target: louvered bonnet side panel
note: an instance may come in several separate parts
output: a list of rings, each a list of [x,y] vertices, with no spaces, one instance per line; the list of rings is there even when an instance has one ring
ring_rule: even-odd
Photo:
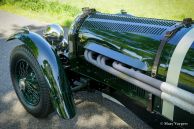
[[[177,22],[168,20],[164,20],[148,18],[136,17],[128,15],[110,14],[97,13],[93,15],[92,15],[88,18],[86,20],[83,25],[83,27],[85,27],[89,29],[108,30],[120,32],[130,32],[132,33],[145,35],[152,36],[158,36],[160,37],[166,31],[173,26],[176,25]]]

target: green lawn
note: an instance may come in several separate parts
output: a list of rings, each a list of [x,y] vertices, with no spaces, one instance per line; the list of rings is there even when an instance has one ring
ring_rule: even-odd
[[[125,9],[128,13],[137,16],[146,17],[150,17],[164,19],[182,20],[183,18],[190,17],[194,18],[194,0],[0,0],[0,9],[8,11],[17,14],[25,16],[42,21],[52,23],[58,23],[62,25],[69,26],[72,21],[76,16],[78,14],[81,12],[81,8],[86,7],[96,8],[99,11],[106,13],[116,13],[120,12],[121,9]]]

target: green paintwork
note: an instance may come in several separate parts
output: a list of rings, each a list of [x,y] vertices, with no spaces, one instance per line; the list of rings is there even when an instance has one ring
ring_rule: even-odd
[[[138,59],[139,61],[143,62],[148,65],[146,72],[144,72],[148,75],[150,75],[151,70],[155,56],[155,54],[160,43],[160,41],[150,38],[127,32],[117,32],[104,30],[91,29],[87,29],[83,27],[83,28],[80,29],[79,34],[80,43],[79,46],[79,56],[80,54],[81,56],[84,51],[84,46],[89,42],[94,42],[101,45],[128,56],[134,59]],[[76,61],[78,65],[79,63],[79,67],[77,67],[76,63],[72,63],[71,66],[76,68],[72,70],[78,72],[94,79],[100,82],[102,82],[111,87],[125,94],[132,99],[137,103],[145,108],[147,107],[148,99],[148,94],[146,91],[145,93],[140,95],[137,93],[138,91],[142,92],[141,89],[137,88],[133,85],[125,82],[119,79],[114,77],[111,75],[107,76],[107,73],[89,64],[85,64],[84,61],[79,62],[77,58]],[[167,58],[163,58],[162,62],[167,62],[168,56]],[[89,72],[86,72],[85,70],[86,66],[87,68]],[[164,52],[168,53],[168,50]],[[169,49],[170,49],[168,45],[167,47]],[[123,38],[118,38],[118,37],[122,37]],[[97,72],[92,72],[95,71]]]
[[[121,53],[130,57],[134,59],[136,59],[146,64],[147,64],[148,67],[146,71],[150,71],[152,67],[153,63],[153,60],[155,56],[156,51],[160,43],[161,42],[147,37],[141,36],[127,32],[122,32],[106,31],[94,29],[88,29],[82,28],[79,33],[80,41],[81,41],[80,45],[84,45],[81,48],[87,44],[89,42],[94,42],[107,47],[111,49]],[[118,37],[122,37],[123,38],[118,38]]]
[[[67,68],[68,71],[87,77],[95,81],[97,85],[106,85],[124,94],[135,101],[134,102],[145,108],[149,105],[148,96],[149,93],[110,74],[85,61],[83,56],[86,46],[90,43],[95,43],[127,56],[132,59],[136,59],[146,65],[146,69],[138,69],[134,63],[128,67],[132,68],[150,76],[151,75],[151,71],[157,50],[166,32],[178,22],[142,18],[134,17],[130,19],[128,15],[100,14],[100,16],[96,16],[97,12],[95,11],[86,12],[78,16],[73,23],[68,34],[68,41],[69,47],[68,52],[64,54],[69,58],[68,62],[70,67]],[[73,102],[69,84],[60,62],[55,52],[47,42],[39,36],[33,33],[25,31],[12,36],[11,39],[18,39],[22,41],[30,48],[40,64],[45,77],[48,81],[53,99],[53,102],[59,114],[64,118],[71,118],[75,114]],[[166,81],[168,66],[173,52],[179,40],[193,27],[183,28],[179,31],[165,44],[160,60],[160,64],[156,78],[163,81]],[[193,45],[187,54],[182,67],[178,87],[194,93],[194,46]],[[179,108],[175,107],[175,120],[180,121],[187,116],[193,120],[193,115],[187,113]],[[154,95],[153,97],[153,110],[159,113],[162,113],[162,100]],[[137,33],[130,31],[122,31],[127,29],[125,25],[129,22],[135,24]],[[166,28],[166,30],[159,34],[156,29]],[[148,27],[144,31],[142,27]],[[112,27],[108,25],[112,23]],[[97,29],[100,25],[101,29]],[[137,26],[141,28],[137,30]],[[93,21],[97,24],[92,24]],[[58,79],[58,74],[60,79]],[[149,34],[145,33],[149,32]]]
[[[15,39],[18,39],[24,43],[31,51],[37,60],[42,70],[44,76],[48,84],[50,91],[53,104],[59,115],[63,118],[69,119],[75,116],[75,109],[72,94],[68,80],[65,73],[60,61],[56,53],[47,41],[37,34],[32,32],[26,31],[22,31],[20,32],[15,34],[8,39],[8,41]]]
[[[194,53],[194,47],[192,47],[191,47],[188,52],[184,60],[181,73],[179,78],[180,87],[188,87],[186,88],[184,89],[192,92],[193,94],[194,92],[194,55],[193,57]],[[194,44],[192,45],[194,46]]]
[[[106,16],[94,19],[94,17],[91,18],[93,20],[88,20],[90,17],[84,23],[79,31],[78,40],[79,38],[78,46],[78,51],[79,51],[78,55],[82,55],[85,49],[84,47],[89,43],[93,42],[97,44],[101,45],[128,56],[131,58],[136,59],[148,65],[147,70],[136,69],[150,76],[151,75],[151,71],[157,50],[165,33],[163,33],[159,39],[153,36],[148,35],[144,35],[135,33],[122,31],[120,30],[118,31],[115,29],[118,24],[119,19],[116,19],[116,15],[112,15],[101,14]],[[174,35],[165,45],[160,59],[160,63],[157,76],[156,76],[159,80],[166,81],[167,72],[169,63],[173,52],[179,41],[193,26],[183,28]],[[114,88],[114,89],[124,92],[128,97],[131,94],[138,96],[138,94],[133,92],[133,90],[127,90],[126,88],[128,84],[123,84],[119,81],[115,81],[114,79],[109,79],[110,77],[106,77],[107,73],[100,73],[98,69],[96,72],[94,67],[91,71],[88,65],[86,70],[92,72],[88,74],[84,68],[85,64],[82,68],[82,63],[79,62],[79,67],[76,67],[75,71],[79,72],[84,75],[85,75]],[[179,84],[178,87],[194,93],[194,61],[193,57],[194,53],[193,54],[194,45],[190,49],[184,61],[179,80]],[[153,110],[157,112],[161,113],[162,109],[162,100],[154,95],[153,100]],[[179,109],[179,113],[178,114],[175,108],[175,113],[174,117],[181,119],[185,119],[180,115],[185,114],[193,119],[193,115],[187,113]],[[113,28],[109,28],[108,23],[102,25],[103,22],[108,22],[103,19],[108,19],[110,23],[111,19],[115,25]],[[147,104],[146,95],[137,101],[141,103],[143,99],[145,101],[144,106],[146,107]],[[88,24],[88,22],[94,22],[98,25],[92,24]],[[99,29],[98,30],[98,26],[104,26]],[[131,67],[136,68],[136,65]],[[112,80],[107,82],[106,80]],[[136,97],[132,97],[133,100]],[[104,53],[99,53],[102,54]]]
[[[83,12],[75,18],[75,19],[72,23],[68,33],[68,37],[69,49],[68,57],[70,58],[74,58],[78,55],[79,51],[80,50],[76,48],[79,46],[77,46],[79,41],[77,37],[78,36],[78,32],[79,30],[86,18],[92,14],[93,14],[97,11],[95,9],[91,9],[87,7],[86,8],[82,8],[82,10]]]
[[[128,56],[134,59],[136,59],[148,65],[146,72],[149,76],[152,66],[156,51],[160,43],[160,41],[147,37],[127,32],[117,32],[109,30],[88,29],[84,27],[82,27],[79,32],[79,37],[80,41],[79,48],[79,55],[82,55],[84,51],[84,46],[89,42],[94,42],[101,45]],[[146,108],[147,107],[148,93],[146,92],[140,95],[136,92],[141,91],[141,90],[132,85],[125,82],[108,74],[110,76],[107,76],[107,73],[89,64],[85,64],[84,61],[80,62],[76,59],[77,64],[79,64],[79,68],[78,66],[77,68],[76,63],[72,63],[72,68],[75,64],[75,69],[72,70],[78,72],[79,72],[100,82],[102,82],[109,86],[110,86],[119,91],[120,91],[125,94],[129,97],[133,99],[137,102],[142,106]],[[87,72],[84,71],[85,67],[87,67]],[[164,62],[166,62],[165,57],[163,61]],[[123,38],[118,38],[118,37],[122,37]]]

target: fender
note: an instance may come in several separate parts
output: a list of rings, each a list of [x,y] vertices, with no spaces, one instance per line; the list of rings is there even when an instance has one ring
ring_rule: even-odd
[[[56,53],[52,48],[50,44],[43,38],[39,35],[26,29],[22,30],[22,31],[15,34],[10,37],[7,41],[15,40],[19,40],[27,46],[31,51],[37,60],[42,70],[42,72],[48,84],[50,91],[51,95],[51,99],[54,107],[59,115],[60,116],[65,119],[69,119],[75,116],[75,108],[72,94],[69,82],[68,81],[67,77],[59,59]]]

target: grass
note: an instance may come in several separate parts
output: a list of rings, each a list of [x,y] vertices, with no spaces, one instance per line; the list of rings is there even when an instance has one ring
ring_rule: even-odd
[[[136,16],[147,17],[157,18],[161,19],[182,20],[183,18],[190,17],[194,18],[194,0],[153,0],[98,0],[44,0],[0,0],[0,9],[3,10],[13,13],[29,17],[30,18],[50,23],[58,23],[64,26],[69,26],[75,17],[81,12],[81,8],[86,7],[96,8],[99,11],[107,13],[116,13],[120,12],[121,9],[124,9],[129,13]]]

